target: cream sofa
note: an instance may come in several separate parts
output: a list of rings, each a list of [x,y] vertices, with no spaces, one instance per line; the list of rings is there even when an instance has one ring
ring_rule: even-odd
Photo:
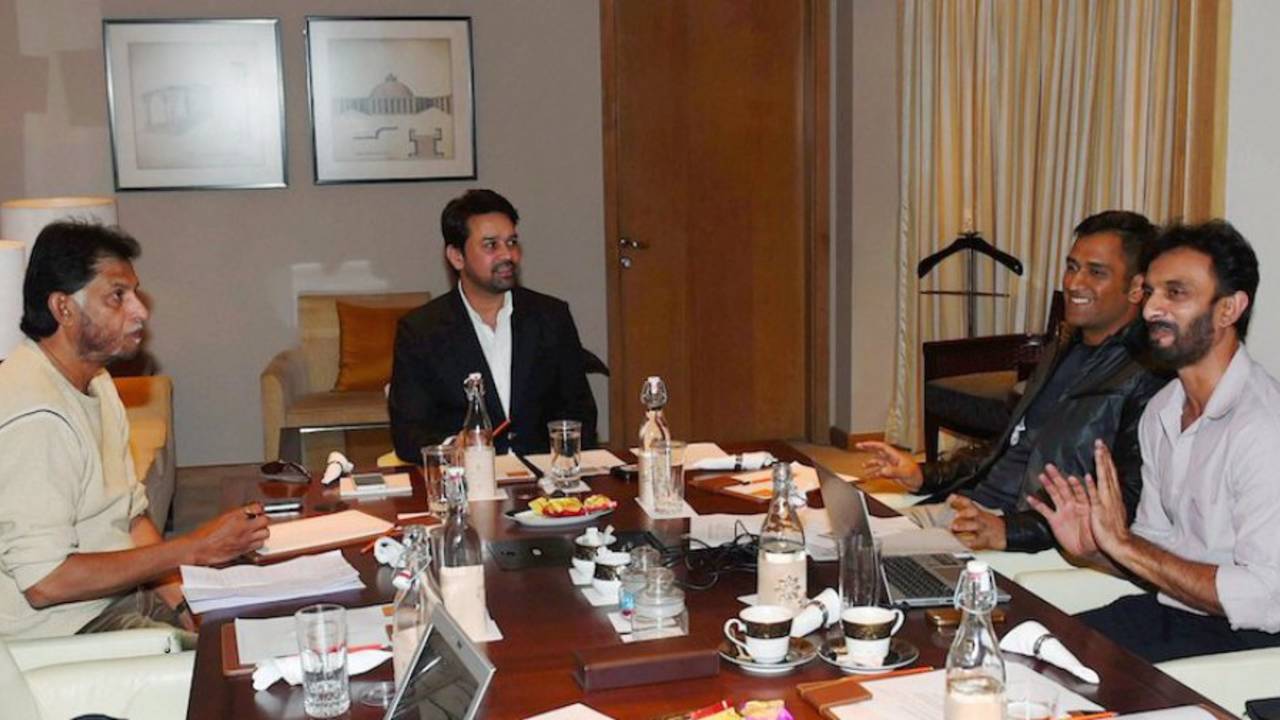
[[[280,430],[284,427],[318,427],[359,423],[389,422],[384,391],[333,391],[338,376],[340,356],[340,328],[336,305],[337,301],[369,307],[413,308],[426,303],[432,296],[424,292],[349,295],[302,295],[298,297],[297,315],[299,344],[276,355],[260,376],[265,460],[278,459]]]
[[[1244,707],[1247,700],[1280,695],[1280,684],[1275,679],[1280,676],[1280,648],[1267,648],[1184,658],[1156,664],[1159,669],[1238,716],[1244,717]],[[1126,580],[1090,569],[1074,568],[1066,570],[1039,570],[1020,573],[1014,577],[1015,581],[1065,612],[1075,614],[1103,606],[1122,596],[1144,592],[1141,588]]]
[[[130,448],[137,475],[146,486],[151,516],[157,527],[163,532],[172,505],[176,482],[176,460],[174,444],[172,382],[169,377],[161,375],[112,378],[125,407],[130,425]]]
[[[141,629],[98,634],[34,640],[0,640],[0,716],[36,720],[64,720],[91,713],[136,720],[169,720],[186,716],[195,652],[179,652],[179,643],[173,631],[158,629]]]

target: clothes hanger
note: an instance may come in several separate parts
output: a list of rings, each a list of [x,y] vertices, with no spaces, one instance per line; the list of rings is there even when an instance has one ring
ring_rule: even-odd
[[[921,278],[928,274],[934,267],[947,257],[963,250],[970,250],[990,257],[1019,276],[1023,275],[1023,266],[1020,260],[1013,256],[1000,250],[989,243],[976,231],[969,231],[961,234],[946,248],[928,256],[920,261],[917,268],[917,276]]]

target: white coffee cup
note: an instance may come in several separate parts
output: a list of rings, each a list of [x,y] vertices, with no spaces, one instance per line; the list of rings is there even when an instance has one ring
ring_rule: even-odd
[[[630,561],[630,553],[609,551],[606,547],[597,551],[594,566],[594,572],[592,580],[592,587],[601,595],[608,599],[616,602],[621,584],[621,575]]]
[[[841,619],[845,636],[846,661],[862,667],[878,667],[882,665],[888,653],[891,637],[901,628],[905,617],[902,610],[871,606],[848,607],[842,612]]]
[[[614,542],[614,536],[610,533],[601,533],[597,527],[589,527],[584,534],[576,537],[572,562],[573,567],[585,576],[593,576],[595,568],[595,558],[601,548],[606,548]]]
[[[743,650],[755,662],[761,664],[778,663],[786,657],[790,642],[790,631],[794,613],[790,608],[776,605],[757,605],[743,609],[737,617],[728,619],[724,626],[724,633],[727,639]]]

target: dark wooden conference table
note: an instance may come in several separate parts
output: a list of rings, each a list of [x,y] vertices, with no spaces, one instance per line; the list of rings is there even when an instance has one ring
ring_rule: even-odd
[[[580,701],[615,718],[653,718],[707,706],[726,698],[736,706],[750,699],[783,699],[795,718],[819,717],[794,689],[796,683],[840,678],[840,672],[818,659],[785,676],[755,677],[724,661],[717,676],[587,693],[573,680],[575,650],[621,644],[602,608],[593,608],[573,585],[564,567],[502,571],[486,551],[486,587],[489,610],[505,639],[481,646],[497,670],[480,716],[486,718],[522,718]],[[187,717],[196,720],[303,718],[301,687],[280,683],[256,693],[248,677],[228,679],[222,673],[221,626],[237,618],[282,616],[321,599],[351,607],[390,602],[394,594],[389,570],[378,566],[371,554],[361,554],[360,543],[343,548],[344,556],[359,570],[366,589],[273,604],[209,612],[203,616]],[[1039,620],[1103,678],[1099,685],[1088,685],[1049,665],[1017,658],[1069,688],[1111,710],[1130,712],[1190,704],[1212,706],[1205,698],[1003,577],[1000,584],[1012,594],[999,635],[1026,619]],[[743,608],[736,597],[755,591],[755,574],[741,572],[722,575],[712,589],[686,591],[691,638],[713,648],[721,642],[723,622]],[[484,541],[582,533],[578,526],[558,532],[523,529],[502,515],[537,495],[535,485],[509,485],[510,500],[471,504],[471,519]],[[652,521],[635,502],[635,485],[604,475],[589,480],[594,490],[621,501],[608,521],[619,530],[648,530],[668,542],[687,530],[687,520]],[[247,477],[241,485],[223,490],[228,507],[255,497],[304,496],[308,515],[338,508],[337,487],[322,490],[315,480],[309,487],[260,482]],[[952,635],[933,629],[921,610],[909,611],[900,635],[920,648],[920,664],[943,668]],[[395,522],[396,514],[426,509],[420,474],[414,473],[414,495],[346,504]],[[686,498],[698,512],[760,513],[765,506],[690,486]],[[378,668],[351,680],[353,701],[350,719],[380,718],[384,712],[355,701],[372,682],[392,679],[390,662]],[[835,562],[810,563],[809,594],[837,584]],[[779,458],[804,461],[808,459],[783,442],[726,445],[726,450],[767,449]],[[816,491],[809,500],[822,503]],[[893,514],[881,506],[876,514]]]

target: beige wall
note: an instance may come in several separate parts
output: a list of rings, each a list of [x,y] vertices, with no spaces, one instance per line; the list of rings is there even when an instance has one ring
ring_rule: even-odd
[[[833,425],[856,434],[882,431],[892,389],[896,283],[898,188],[897,89],[897,4],[880,0],[837,1],[835,10],[836,54],[834,61],[834,149],[833,314]]]
[[[1269,0],[1236,0],[1233,4],[1229,88],[1226,195],[1226,215],[1252,244],[1259,257],[1261,277],[1256,306],[1252,317],[1248,342],[1249,352],[1275,376],[1280,377],[1280,266],[1280,206],[1275,199],[1280,184],[1280,138],[1275,121],[1280,112],[1280,76],[1275,69],[1280,63],[1280,48],[1275,41],[1275,29],[1280,26],[1280,4]]]
[[[440,259],[439,212],[446,201],[472,185],[495,187],[512,199],[522,214],[526,285],[562,297],[571,303],[585,346],[607,357],[604,274],[599,18],[597,4],[581,0],[540,0],[536,3],[427,0],[309,0],[305,2],[110,0],[0,0],[0,167],[0,198],[112,191],[100,27],[102,17],[280,17],[285,85],[289,188],[277,190],[118,193],[120,223],[141,241],[144,253],[137,268],[153,307],[151,351],[174,381],[179,464],[192,465],[255,460],[262,454],[258,375],[273,354],[291,344],[295,335],[293,298],[300,289],[447,291],[447,277]],[[303,28],[305,15],[464,15],[473,17],[478,159],[477,181],[315,187],[312,177]],[[601,418],[608,418],[606,388],[594,385]]]

